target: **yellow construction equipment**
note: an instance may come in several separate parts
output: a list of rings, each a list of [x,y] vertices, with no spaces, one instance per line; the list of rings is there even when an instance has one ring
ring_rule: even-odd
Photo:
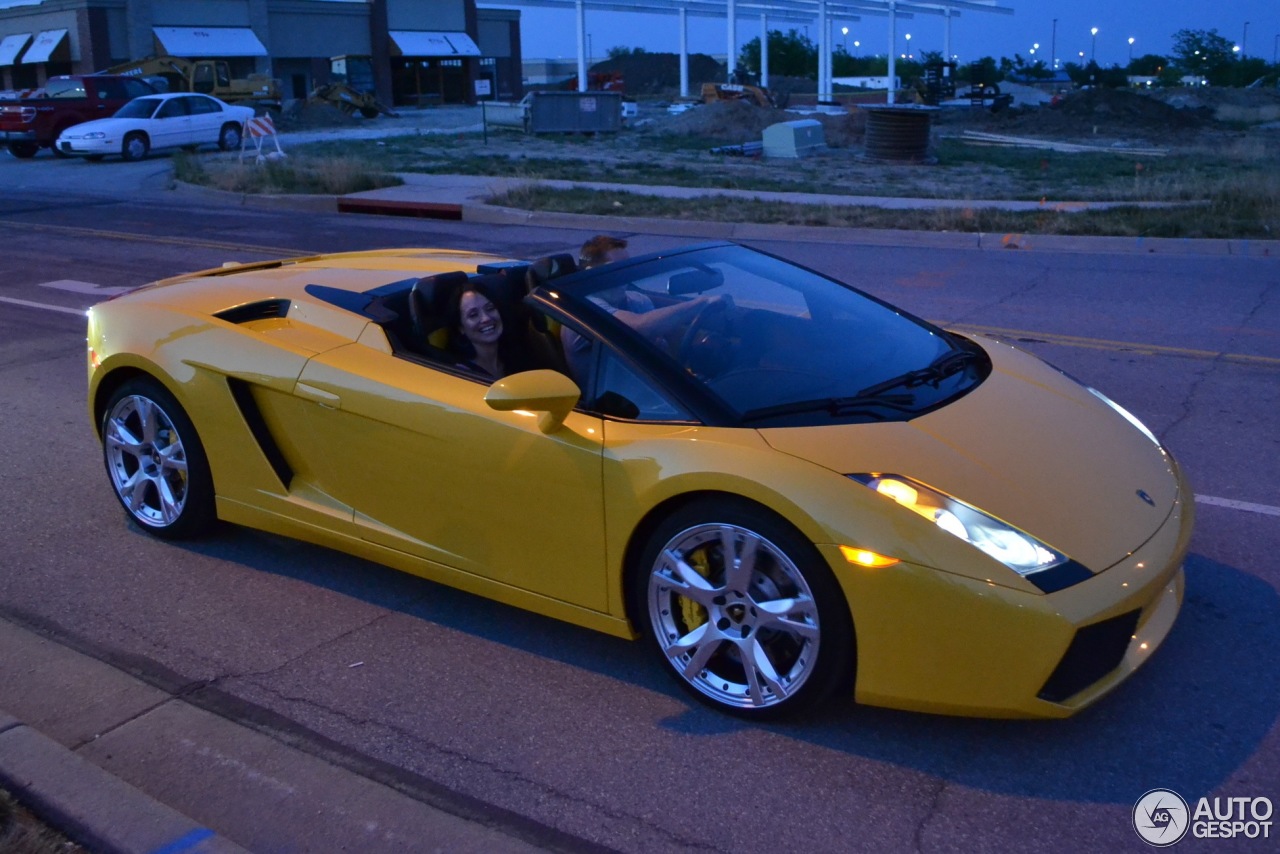
[[[775,106],[773,96],[765,89],[756,85],[731,83],[704,83],[702,87],[702,102],[708,104],[722,101],[745,100],[757,106],[768,107]]]
[[[173,92],[195,92],[211,95],[229,103],[236,103],[280,110],[282,105],[280,82],[266,75],[252,74],[245,78],[232,78],[227,61],[220,60],[194,60],[170,56],[153,56],[111,67],[98,73],[141,77],[161,89]]]

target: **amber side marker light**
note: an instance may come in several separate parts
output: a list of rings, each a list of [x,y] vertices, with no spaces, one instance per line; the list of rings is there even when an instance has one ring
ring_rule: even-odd
[[[869,568],[880,568],[892,566],[900,562],[899,559],[886,556],[864,549],[841,545],[840,550],[845,559],[850,563]]]

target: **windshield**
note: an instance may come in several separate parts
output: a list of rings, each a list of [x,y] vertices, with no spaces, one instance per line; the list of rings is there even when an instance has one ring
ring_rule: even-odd
[[[975,386],[990,368],[984,353],[977,347],[846,286],[782,260],[740,246],[724,245],[634,263],[600,268],[580,289],[565,287],[600,324],[610,326],[633,346],[648,349],[656,363],[675,369],[676,382],[696,381],[736,415],[740,422],[753,426],[776,426],[868,420],[904,420],[945,402]]]
[[[163,100],[155,98],[138,98],[127,103],[115,113],[115,117],[122,118],[150,118]]]

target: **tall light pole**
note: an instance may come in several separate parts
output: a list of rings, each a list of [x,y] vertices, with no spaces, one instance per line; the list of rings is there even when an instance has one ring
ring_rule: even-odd
[[[907,54],[907,58],[911,58],[910,43],[911,37],[912,37],[910,33],[906,33],[905,35]]]
[[[1098,32],[1098,28],[1094,26],[1091,30],[1091,35],[1092,39],[1091,44],[1091,51],[1090,58],[1091,62],[1096,62],[1096,36]]]
[[[1243,32],[1241,46],[1241,56],[1243,57],[1247,51],[1247,34],[1250,23],[1249,21],[1244,21]]]
[[[850,29],[846,26],[842,27],[843,44],[844,52],[847,53],[848,41],[847,37]]]
[[[1057,70],[1056,41],[1056,28],[1058,19],[1054,18],[1052,21],[1051,56],[1052,69]]]
[[[1132,64],[1133,58],[1133,45],[1135,41],[1135,37],[1128,37],[1129,53],[1129,63]]]

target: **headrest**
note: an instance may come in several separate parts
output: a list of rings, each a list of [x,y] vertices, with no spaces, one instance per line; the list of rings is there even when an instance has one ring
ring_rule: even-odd
[[[525,268],[520,268],[513,275],[505,271],[483,275],[472,278],[471,282],[477,285],[497,302],[510,308],[518,307],[528,291],[525,276]]]
[[[432,334],[442,330],[447,339],[446,326],[452,297],[468,279],[468,274],[459,271],[443,273],[419,279],[413,286],[410,293],[409,306],[415,336],[421,341],[426,341],[439,348],[443,345],[431,339]]]
[[[572,255],[565,253],[540,258],[529,266],[527,274],[527,285],[529,290],[543,285],[549,280],[576,272],[577,264]]]

